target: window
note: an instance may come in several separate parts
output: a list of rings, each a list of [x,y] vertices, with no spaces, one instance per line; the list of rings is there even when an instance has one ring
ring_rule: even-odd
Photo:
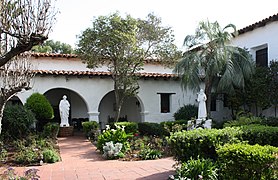
[[[211,96],[211,106],[210,104],[211,111],[216,111],[216,104],[217,94],[216,93],[212,93]]]
[[[170,96],[175,93],[158,93],[156,94],[160,94],[160,101],[161,113],[169,113],[170,111]]]
[[[261,49],[256,51],[256,64],[257,66],[266,67],[268,66],[268,49],[267,47],[263,49]]]

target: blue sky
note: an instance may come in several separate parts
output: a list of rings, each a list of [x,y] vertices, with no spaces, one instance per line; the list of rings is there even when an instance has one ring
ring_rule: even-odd
[[[78,40],[76,36],[81,34],[82,31],[91,26],[93,19],[101,15],[108,15],[117,11],[124,15],[129,14],[136,18],[145,18],[148,13],[152,12],[156,15],[162,18],[163,25],[172,27],[174,31],[177,46],[181,48],[185,36],[189,34],[193,34],[198,23],[203,20],[218,21],[222,27],[232,22],[239,29],[263,19],[278,13],[278,0],[234,0],[230,1],[220,0],[190,0],[124,0],[57,0],[56,7],[60,12],[57,16],[57,21],[53,28],[53,31],[50,33],[49,38],[54,40],[63,42],[75,46]]]

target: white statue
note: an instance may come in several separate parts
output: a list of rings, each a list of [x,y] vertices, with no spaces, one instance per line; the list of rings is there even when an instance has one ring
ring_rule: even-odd
[[[61,121],[60,127],[69,126],[68,120],[69,116],[70,105],[68,101],[67,102],[67,97],[68,96],[64,95],[62,100],[60,101],[59,106],[60,115]]]
[[[207,114],[206,105],[206,101],[207,99],[206,94],[205,94],[203,89],[202,88],[198,94],[197,100],[199,104],[198,109],[198,119],[205,120],[206,120]]]

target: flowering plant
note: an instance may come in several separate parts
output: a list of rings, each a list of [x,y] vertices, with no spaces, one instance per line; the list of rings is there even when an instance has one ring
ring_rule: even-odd
[[[128,141],[128,140],[131,135],[126,134],[124,127],[125,126],[115,125],[117,129],[110,129],[110,126],[108,125],[106,125],[106,130],[103,131],[98,137],[97,145],[96,145],[98,150],[100,150],[103,154],[104,150],[103,147],[105,146],[107,142],[113,142],[113,144],[120,143],[122,144],[121,152],[124,153],[128,150],[130,149],[130,145]]]
[[[4,173],[0,175],[0,179],[4,179],[15,180],[39,180],[40,176],[37,175],[37,172],[40,170],[36,169],[32,168],[33,169],[29,169],[25,171],[23,176],[19,176],[15,173],[15,169],[14,169],[10,167],[10,168],[7,169]]]
[[[119,157],[123,157],[124,155],[121,151],[121,150],[123,146],[123,144],[122,143],[118,143],[114,144],[113,141],[109,141],[111,142],[106,142],[104,146],[103,147],[103,152],[104,152],[103,156],[108,159],[113,159]]]

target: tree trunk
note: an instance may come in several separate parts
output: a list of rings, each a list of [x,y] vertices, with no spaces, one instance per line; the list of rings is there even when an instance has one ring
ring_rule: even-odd
[[[2,131],[2,122],[3,116],[5,105],[6,103],[1,100],[0,101],[0,135]]]
[[[206,82],[205,85],[205,93],[207,97],[206,105],[207,111],[207,115],[209,119],[211,115],[211,102],[212,96],[211,94],[212,86],[210,82]]]

